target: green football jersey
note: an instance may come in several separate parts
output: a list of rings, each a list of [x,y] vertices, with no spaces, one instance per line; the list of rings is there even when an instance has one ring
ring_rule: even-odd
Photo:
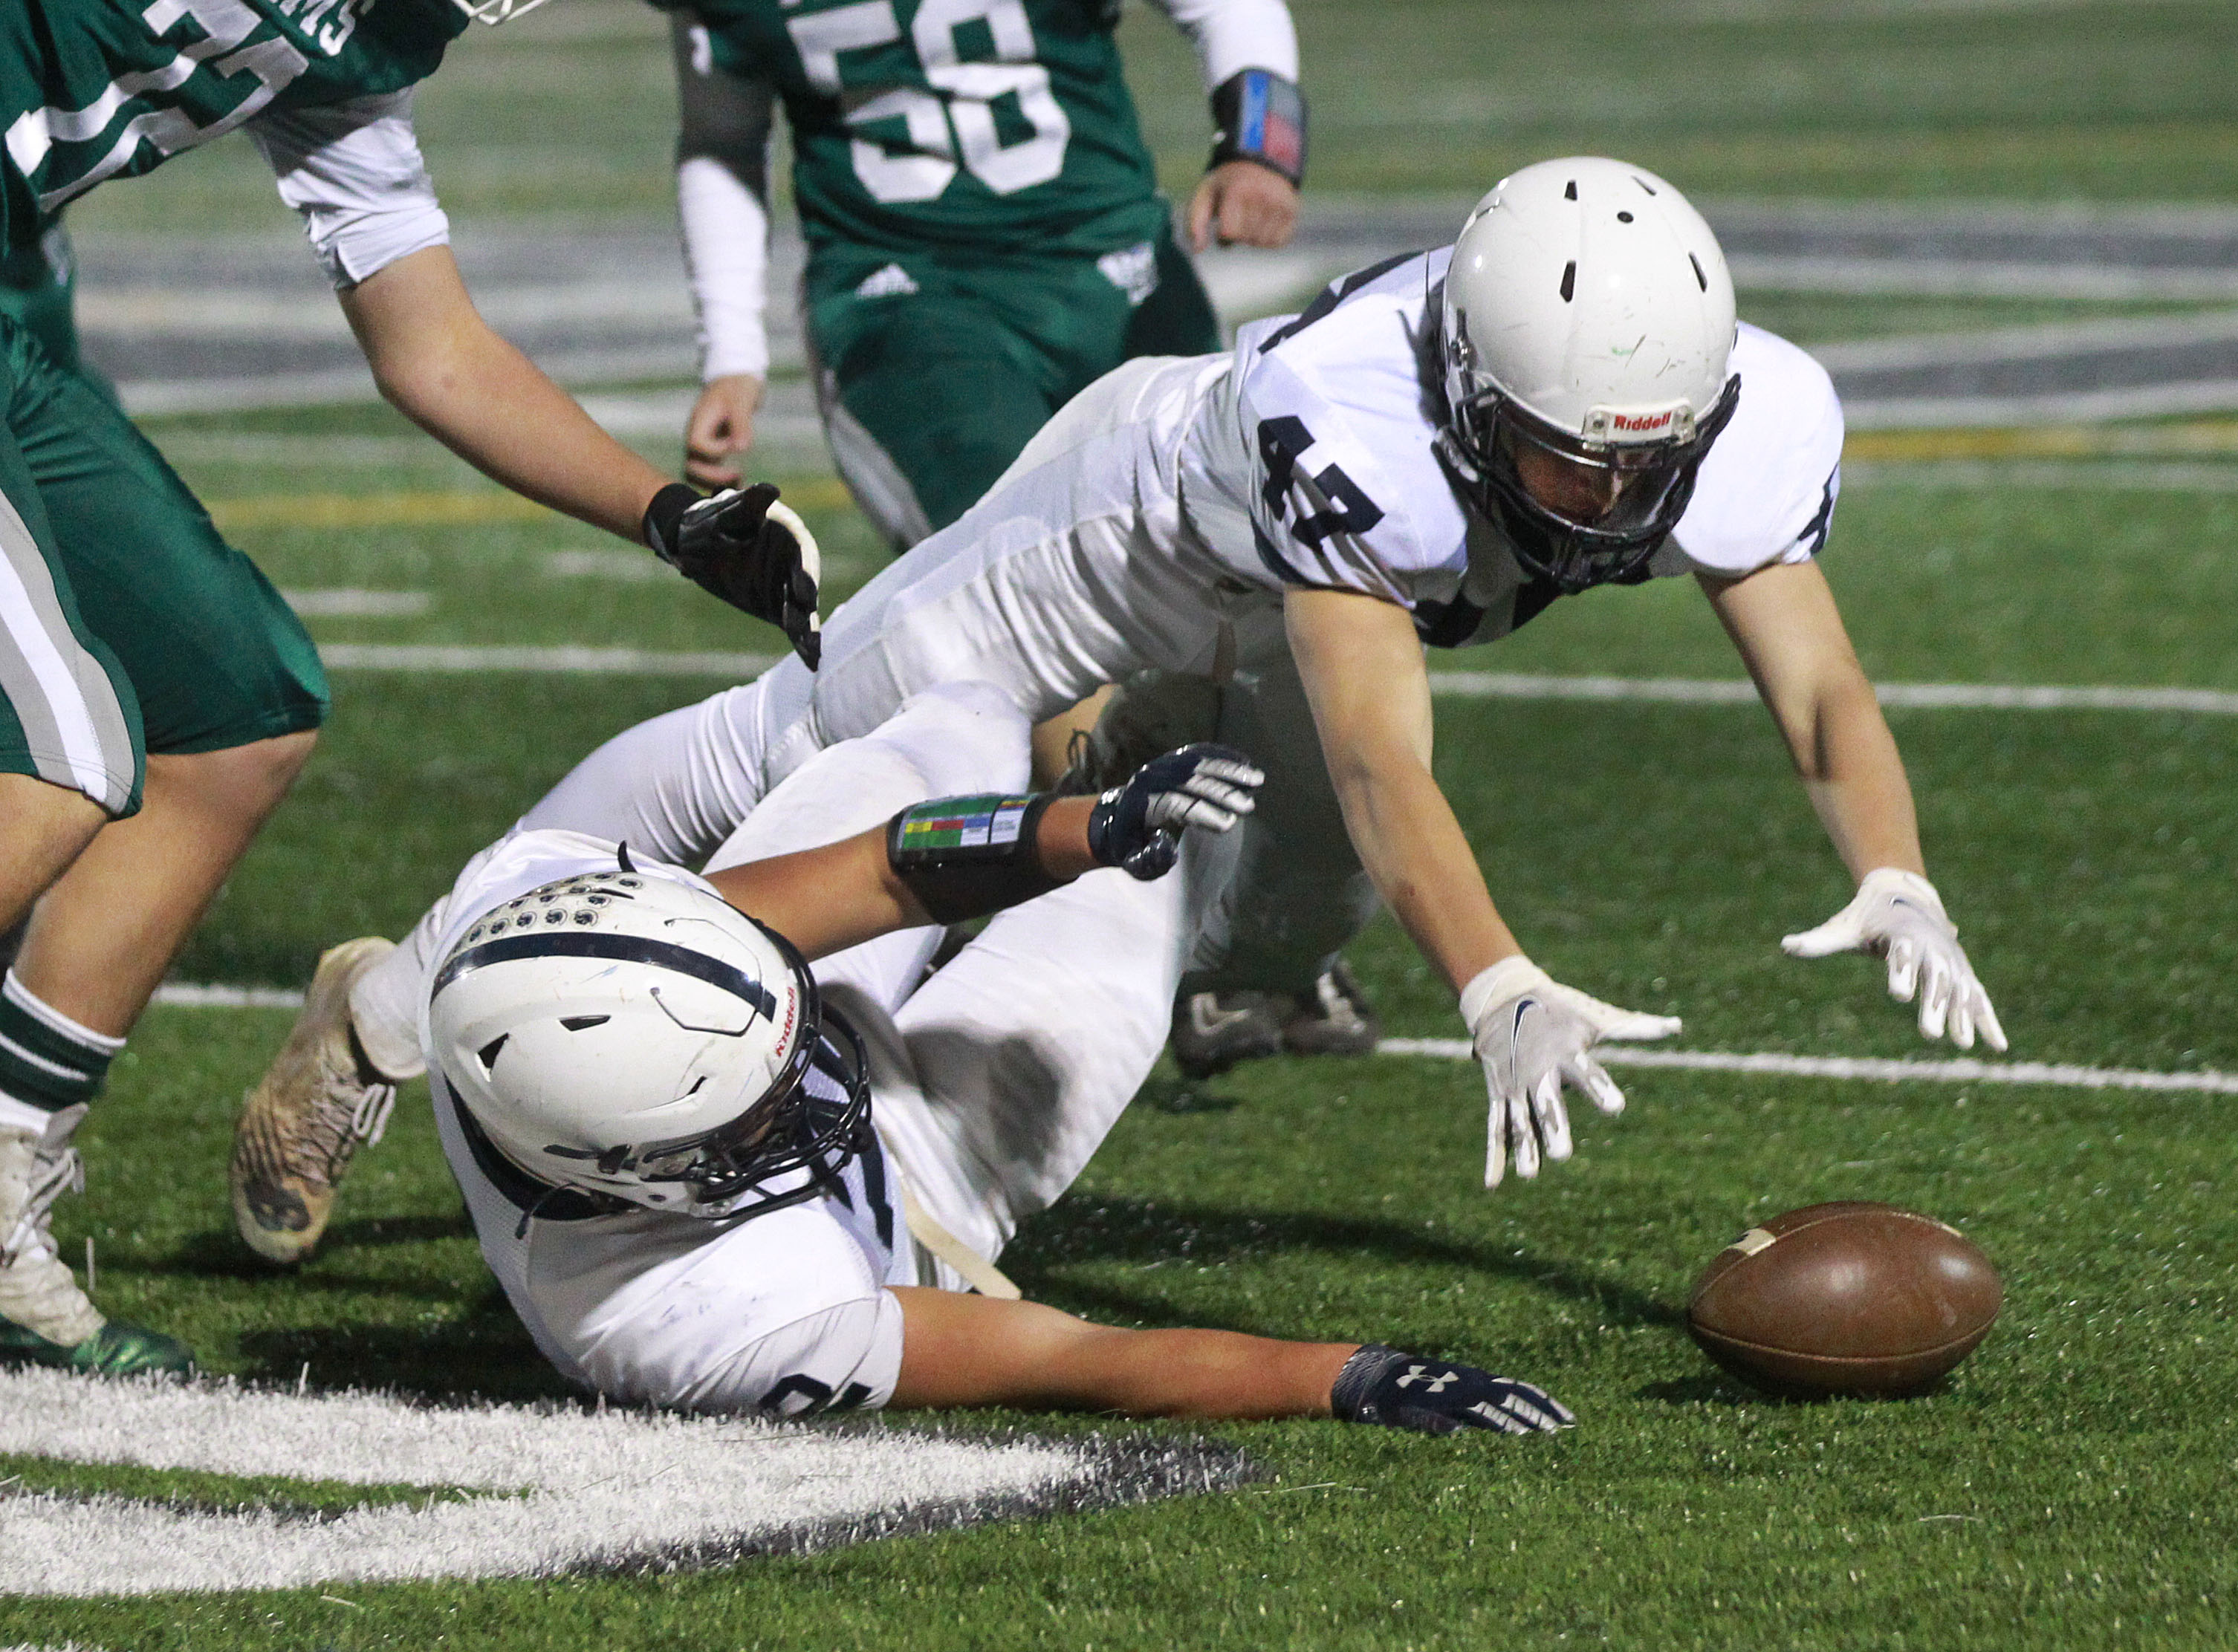
[[[699,0],[691,8],[707,28],[715,66],[775,88],[792,129],[796,207],[809,241],[909,251],[949,248],[972,252],[1100,254],[1154,239],[1167,221],[1114,37],[1116,0]]]
[[[0,168],[0,253],[28,247],[61,206],[107,178],[143,173],[176,153],[222,135],[268,109],[305,108],[401,90],[431,73],[468,19],[450,0],[9,0],[0,6],[0,128],[5,128],[5,155]]]

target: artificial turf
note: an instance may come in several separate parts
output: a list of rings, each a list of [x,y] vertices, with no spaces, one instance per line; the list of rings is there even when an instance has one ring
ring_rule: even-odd
[[[2238,1644],[2228,1518],[2238,1378],[2226,1099],[1968,1084],[1894,1085],[1627,1069],[1625,1117],[1580,1116],[1577,1161],[1484,1194],[1481,1090],[1465,1064],[1387,1058],[1259,1065],[1202,1086],[1161,1070],[1069,1199],[1029,1227],[1005,1262],[1033,1294],[1096,1318],[1406,1342],[1546,1382],[1582,1419],[1561,1438],[1446,1443],[1310,1423],[1222,1428],[1270,1477],[1243,1491],[661,1578],[456,1583],[113,1602],[0,1601],[0,1641],[128,1648],[1093,1648],[1096,1647],[2183,1648]],[[2227,4],[1668,0],[1590,6],[1411,0],[1382,7],[1301,0],[1321,191],[1469,196],[1515,161],[1579,149],[1632,155],[1700,195],[2227,202],[2238,147],[2228,103],[2238,30]],[[1685,1047],[1884,1055],[1925,1054],[1864,961],[1785,961],[1776,936],[1822,918],[1846,892],[1760,711],[1741,708],[1443,702],[1439,767],[1520,933],[1559,974],[1626,1003],[1684,1014]],[[1932,863],[2023,1058],[2164,1069],[2231,1068],[2238,725],[2147,713],[1899,712]],[[57,1222],[66,1255],[96,1241],[103,1303],[190,1338],[211,1370],[283,1383],[388,1384],[434,1399],[560,1393],[486,1277],[415,1090],[352,1180],[329,1246],[297,1276],[258,1272],[230,1237],[222,1175],[231,1114],[288,1024],[284,1012],[156,1009],[85,1131],[92,1180]],[[1869,670],[1886,679],[2233,687],[2230,482],[2175,492],[2114,461],[1957,477],[1905,460],[1973,449],[1938,437],[1850,487],[1826,563]],[[596,740],[720,680],[336,673],[335,718],[306,777],[180,961],[181,979],[300,985],[319,948],[350,933],[400,930],[475,849]],[[497,642],[770,653],[776,638],[679,586],[554,556],[612,548],[558,518],[415,519],[402,496],[489,496],[387,413],[348,408],[152,422],[232,530],[286,587],[426,591],[422,615],[313,622],[324,643]],[[1742,1226],[1778,1208],[1843,1196],[1894,1199],[1962,1225],[2003,1267],[2009,1303],[1996,1333],[1939,1394],[1907,1404],[1779,1404],[1737,1390],[1690,1349],[1678,1321],[1691,1275]],[[667,221],[671,105],[659,21],[621,0],[573,0],[463,46],[420,102],[432,166],[459,225]],[[1673,582],[1562,604],[1508,644],[1440,664],[1497,671],[1734,677],[1738,668],[1698,596]],[[292,233],[257,160],[235,139],[72,208],[82,235]],[[1811,341],[2095,314],[2112,307],[1746,294],[1743,312]],[[9,1461],[0,1479],[226,1507],[267,1499],[299,1515],[405,1493]],[[1168,188],[1188,188],[1205,138],[1195,69],[1161,22],[1132,16],[1122,39]],[[1447,995],[1387,923],[1354,952],[1394,1034],[1457,1034]],[[818,475],[795,479],[843,590],[879,565],[870,534]],[[354,517],[296,508],[304,492],[392,501]],[[2228,467],[2228,439],[2164,436]],[[1109,1424],[1006,1415],[1044,1431]]]
[[[2234,1569],[2217,1513],[2233,1464],[2226,1410],[2238,1378],[2222,1101],[2043,1087],[1864,1083],[1630,1070],[1623,1119],[1581,1118],[1578,1160],[1489,1196],[1480,1189],[1482,1092],[1465,1063],[1388,1058],[1262,1064],[1197,1087],[1161,1072],[1069,1199],[1030,1226],[1005,1260],[1032,1294],[1099,1318],[1394,1340],[1545,1381],[1582,1417],[1562,1439],[1443,1443],[1308,1424],[1223,1428],[1272,1477],[1241,1492],[666,1578],[438,1583],[142,1602],[0,1602],[0,1638],[119,1646],[845,1647],[1559,1645],[1859,1647],[2215,1645],[2225,1636]],[[1920,1047],[1866,961],[1788,962],[1773,942],[1838,904],[1844,887],[1761,713],[1747,708],[1445,701],[1438,765],[1519,932],[1560,974],[1625,1002],[1685,1014],[1687,1047],[1903,1055]],[[2148,713],[1899,712],[1935,869],[2023,1058],[2161,1068],[2230,1067],[2235,728],[2227,720]],[[276,1382],[387,1384],[433,1398],[560,1394],[483,1272],[416,1092],[352,1181],[330,1245],[298,1276],[261,1273],[230,1238],[222,1179],[231,1113],[287,1024],[284,1012],[156,1010],[87,1129],[90,1191],[62,1208],[65,1253],[95,1239],[105,1304],[190,1338],[211,1369]],[[1869,660],[1885,676],[2226,683],[2206,541],[2228,531],[2225,497],[1871,486],[1846,501],[1828,562]],[[245,864],[182,967],[190,978],[288,982],[343,934],[400,928],[464,857],[596,738],[699,690],[668,679],[339,674],[336,718],[297,796]],[[2009,1306],[1990,1342],[1938,1395],[1908,1404],[1778,1404],[1737,1390],[1690,1348],[1679,1323],[1689,1278],[1733,1232],[1776,1209],[1844,1196],[1889,1199],[1959,1223],[2005,1270]],[[1468,665],[1733,676],[1698,597],[1677,583],[1588,598]],[[1443,990],[1387,923],[1354,954],[1396,1034],[1456,1033]],[[413,552],[442,613],[513,531],[451,527]],[[36,1480],[225,1507],[273,1488],[81,1468]],[[294,583],[361,552],[274,530],[255,547]],[[668,636],[610,606],[602,640],[662,647]],[[2149,633],[2117,624],[2131,591],[2154,591]],[[279,1499],[315,1510],[347,1494],[307,1486]],[[581,595],[537,595],[556,631]]]

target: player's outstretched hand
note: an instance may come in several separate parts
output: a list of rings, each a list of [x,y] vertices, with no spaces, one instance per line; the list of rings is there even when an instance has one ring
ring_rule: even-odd
[[[1101,795],[1091,811],[1087,829],[1089,849],[1101,864],[1122,867],[1136,878],[1150,881],[1169,872],[1178,856],[1182,831],[1191,827],[1226,833],[1255,808],[1256,790],[1266,775],[1241,751],[1212,743],[1198,743],[1163,754],[1143,765],[1123,784]]]
[[[1475,1367],[1426,1358],[1378,1344],[1359,1348],[1339,1371],[1331,1392],[1332,1412],[1340,1420],[1445,1436],[1475,1428],[1512,1435],[1556,1431],[1576,1424],[1573,1412],[1534,1384],[1493,1375]]]
[[[1563,1092],[1565,1083],[1584,1091],[1605,1114],[1621,1113],[1626,1101],[1621,1091],[1588,1051],[1600,1041],[1652,1041],[1679,1032],[1679,1019],[1625,1010],[1555,981],[1519,954],[1482,970],[1462,991],[1460,1007],[1487,1083],[1490,1106],[1485,1186],[1500,1185],[1511,1159],[1519,1177],[1536,1177],[1542,1160],[1558,1161],[1572,1157],[1573,1146]]]
[[[821,662],[818,611],[820,555],[815,539],[797,513],[778,501],[778,490],[769,483],[758,483],[742,490],[727,490],[705,499],[684,484],[672,484],[656,495],[645,513],[646,541],[659,556],[713,595],[757,618],[778,624],[811,671]]]
[[[1991,1049],[2002,1053],[2010,1047],[1994,1009],[1959,941],[1937,891],[1923,876],[1907,871],[1885,867],[1868,873],[1851,902],[1831,919],[1814,928],[1783,937],[1781,948],[1791,957],[1814,959],[1846,952],[1865,952],[1885,959],[1890,995],[1900,1003],[1917,1000],[1919,1031],[1930,1040],[1947,1036],[1960,1049],[1971,1048],[1977,1033]]]

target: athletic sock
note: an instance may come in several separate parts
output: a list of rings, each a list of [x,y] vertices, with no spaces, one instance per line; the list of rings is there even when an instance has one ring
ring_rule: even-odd
[[[126,1040],[90,1030],[33,995],[10,968],[0,981],[0,1127],[44,1133],[56,1113],[91,1101],[103,1087],[108,1070]]]

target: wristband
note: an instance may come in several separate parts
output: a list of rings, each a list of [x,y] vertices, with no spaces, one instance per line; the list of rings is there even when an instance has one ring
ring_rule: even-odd
[[[904,809],[891,820],[887,835],[888,861],[897,878],[936,922],[950,924],[1012,906],[1060,887],[1063,881],[1051,876],[1041,867],[1037,843],[1037,825],[1053,795],[1008,796],[998,794],[935,799]]]
[[[1246,69],[1231,76],[1212,93],[1210,102],[1215,136],[1208,169],[1232,161],[1249,161],[1273,170],[1295,186],[1302,183],[1307,149],[1307,109],[1302,92],[1296,84],[1264,69]]]
[[[659,491],[646,506],[642,520],[643,540],[664,561],[674,565],[678,536],[683,517],[702,497],[695,489],[683,483],[671,483]]]

